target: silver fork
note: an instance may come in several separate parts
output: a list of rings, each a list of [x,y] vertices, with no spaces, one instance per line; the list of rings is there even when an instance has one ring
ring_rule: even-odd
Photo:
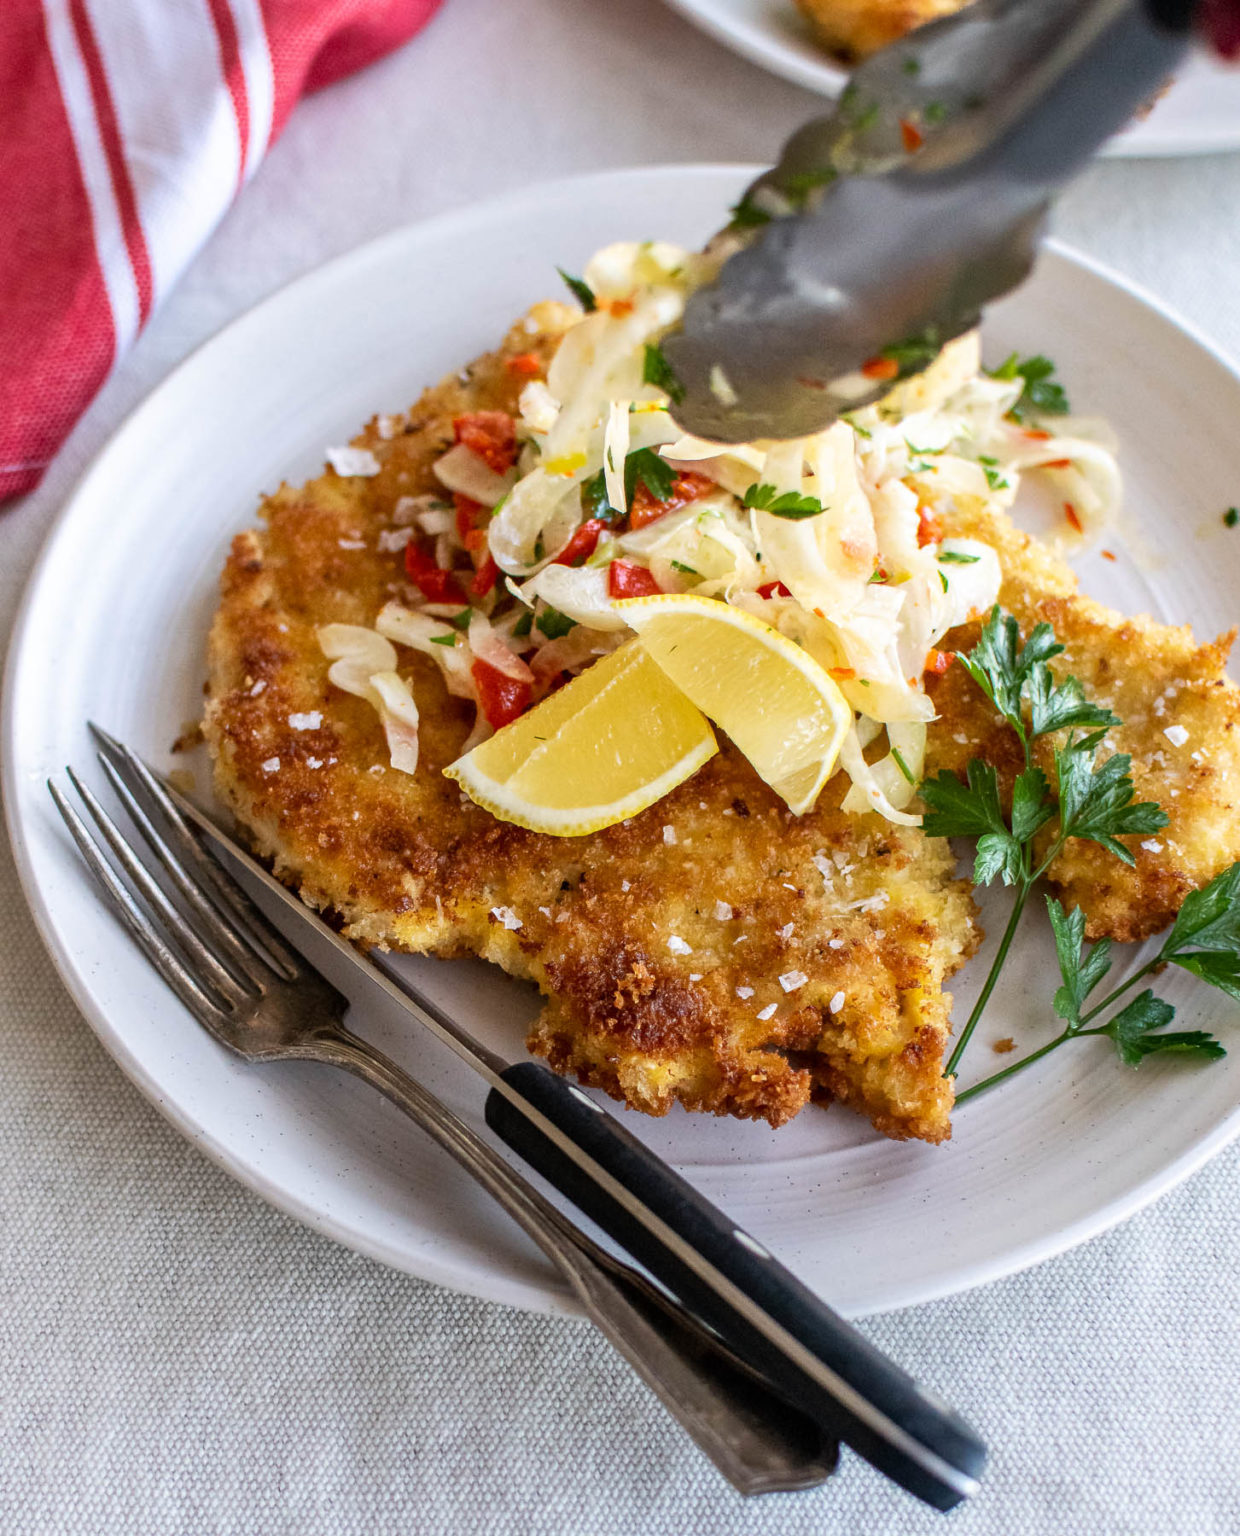
[[[137,756],[93,725],[103,772],[176,897],[154,876],[110,815],[72,769],[65,770],[99,836],[95,836],[54,780],[47,785],[62,817],[113,910],[190,1013],[225,1047],[250,1061],[313,1060],[347,1070],[372,1085],[413,1119],[499,1202],[555,1265],[597,1327],[651,1388],[723,1475],[743,1494],[805,1489],[822,1483],[835,1467],[839,1449],[819,1425],[773,1391],[761,1375],[643,1274],[618,1260],[576,1227],[439,1099],[341,1021],[349,1002],[272,925],[201,842],[165,787]]]

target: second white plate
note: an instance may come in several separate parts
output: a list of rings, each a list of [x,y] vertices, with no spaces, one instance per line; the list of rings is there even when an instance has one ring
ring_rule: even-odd
[[[1112,140],[1102,153],[1122,157],[1162,157],[1216,152],[1240,147],[1240,69],[1230,69],[1201,55],[1190,60],[1150,112]],[[837,96],[848,79],[848,71],[819,44],[792,0],[668,0],[669,4],[721,43],[774,73],[831,98]]]
[[[362,1085],[306,1063],[251,1068],[227,1056],[191,1020],[102,907],[46,793],[46,777],[93,759],[84,723],[91,716],[166,767],[173,737],[200,710],[204,639],[229,538],[253,520],[257,493],[319,472],[325,446],[343,441],[376,410],[403,407],[427,383],[493,345],[513,319],[604,243],[637,235],[700,243],[753,172],[744,168],[688,167],[624,172],[553,184],[396,232],[313,273],[235,322],[165,381],[117,434],[64,507],[34,574],[11,650],[3,717],[4,794],[23,881],[47,944],[82,1010],[126,1073],[194,1143],[275,1204],[359,1250],[429,1279],[530,1308],[566,1308],[567,1297],[541,1256],[412,1126]],[[1116,1222],[1200,1163],[1240,1128],[1240,1052],[1205,1070],[1154,1061],[1133,1073],[1093,1042],[1059,1052],[1008,1086],[961,1109],[947,1147],[886,1142],[849,1112],[810,1109],[783,1130],[674,1113],[661,1122],[625,1114],[626,1122],[846,1314],[865,1313],[924,1300],[1017,1269]],[[1086,561],[1085,585],[1129,612],[1148,607],[1217,634],[1236,619],[1240,540],[1218,517],[1240,484],[1240,379],[1149,300],[1063,250],[1048,249],[1033,280],[988,320],[989,353],[1045,351],[1055,358],[1077,405],[1107,415],[1121,434],[1130,505],[1116,563]],[[483,965],[409,959],[420,980],[493,1045],[517,1057],[534,996]],[[469,1119],[480,1121],[481,1084],[442,1049],[350,982],[354,1027],[410,1066]],[[995,1037],[1035,1038],[1047,1022],[1053,958],[1035,926],[972,1053],[973,1071],[993,1070]],[[1180,974],[1162,983],[1189,1027],[1234,1028],[1233,1006]],[[955,989],[963,1006],[976,979]]]

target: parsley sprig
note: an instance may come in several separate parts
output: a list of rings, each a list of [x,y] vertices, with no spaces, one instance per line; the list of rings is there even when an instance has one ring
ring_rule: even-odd
[[[1019,377],[1023,382],[1022,392],[1008,414],[1019,423],[1024,423],[1029,415],[1063,415],[1069,412],[1069,403],[1063,386],[1054,379],[1055,365],[1051,360],[1039,354],[1022,359],[1014,351],[997,369],[991,371],[991,377],[1002,380],[1013,380]]]
[[[1135,858],[1119,836],[1151,833],[1167,825],[1167,816],[1154,802],[1136,802],[1129,755],[1117,753],[1100,760],[1099,750],[1108,730],[1120,722],[1110,710],[1087,699],[1077,678],[1055,679],[1048,662],[1063,651],[1049,624],[1038,624],[1022,645],[1018,622],[995,606],[973,651],[957,658],[1019,739],[1025,764],[1013,783],[1010,809],[1005,816],[994,766],[976,758],[967,765],[965,783],[946,771],[920,786],[928,811],[922,824],[928,835],[976,837],[974,884],[985,885],[998,878],[1016,890],[1011,915],[978,1000],[946,1065],[945,1075],[953,1075],[988,1002],[1008,954],[1030,894],[1071,837],[1094,841],[1131,866]],[[1064,731],[1069,734],[1052,748],[1058,792],[1032,756],[1036,740]],[[1054,829],[1045,840],[1038,836],[1054,822]]]
[[[1146,987],[1104,1022],[1094,1023],[1144,978],[1167,963],[1178,965],[1240,1000],[1240,872],[1240,864],[1230,866],[1203,889],[1189,894],[1166,941],[1155,956],[1093,1007],[1086,1004],[1111,968],[1111,940],[1104,938],[1086,950],[1084,943],[1085,915],[1080,908],[1068,913],[1055,898],[1047,897],[1062,983],[1052,999],[1055,1013],[1065,1024],[1060,1033],[1041,1047],[956,1096],[958,1104],[1009,1077],[1070,1040],[1093,1037],[1110,1038],[1122,1063],[1136,1067],[1152,1054],[1177,1053],[1208,1061],[1224,1057],[1226,1048],[1207,1031],[1167,1031],[1176,1009]]]
[[[663,390],[674,404],[682,403],[685,393],[684,387],[670,366],[660,344],[648,343],[644,347],[643,364],[643,382]]]
[[[585,312],[589,313],[595,311],[597,307],[596,297],[591,287],[581,278],[570,274],[558,266],[556,269],[563,281],[580,304]]]
[[[743,507],[766,511],[777,517],[792,520],[800,520],[820,514],[823,510],[821,501],[817,498],[794,491],[779,493],[774,485],[767,483],[755,483],[746,489],[743,500]]]
[[[638,484],[642,484],[657,502],[666,502],[673,494],[677,471],[651,447],[632,450],[626,455],[624,468],[625,503],[631,506]],[[614,523],[622,514],[608,500],[605,471],[601,469],[582,484],[581,503],[585,517]]]

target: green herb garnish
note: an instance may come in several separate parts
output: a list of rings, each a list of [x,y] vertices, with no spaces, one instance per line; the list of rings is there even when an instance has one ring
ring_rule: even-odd
[[[454,646],[456,642],[457,637],[455,633],[451,633],[446,635],[434,636],[429,637],[431,642],[443,646]]]
[[[626,501],[631,505],[638,482],[642,483],[653,498],[660,502],[666,501],[672,496],[677,471],[652,448],[642,448],[631,452],[626,456],[624,474]]]
[[[684,388],[669,365],[661,347],[654,343],[646,343],[644,350],[643,373],[643,382],[665,391],[673,403],[680,403],[684,398]]]
[[[766,511],[775,516],[791,520],[799,520],[820,514],[823,510],[821,502],[816,498],[793,491],[777,493],[776,487],[768,483],[756,483],[747,488],[743,500],[744,507]]]
[[[597,307],[596,296],[588,284],[581,278],[570,275],[558,266],[556,270],[573,295],[587,313],[595,311]]]
[[[472,607],[466,606],[455,615],[446,620],[456,630],[463,631],[468,628],[473,611]]]
[[[890,749],[890,754],[896,763],[903,777],[911,784],[915,783],[915,779],[899,749],[893,745]]]
[[[898,364],[897,380],[902,380],[922,371],[932,363],[942,349],[943,341],[936,327],[931,326],[919,335],[912,336],[883,348],[880,354],[882,358],[894,361]]]
[[[1222,518],[1224,525],[1229,528],[1235,528],[1240,522],[1240,508],[1233,506],[1227,509]]]
[[[989,488],[993,491],[1008,488],[1009,482],[1003,478],[998,466],[998,460],[992,456],[986,455],[978,455],[978,464],[983,468]]]
[[[547,605],[538,616],[535,622],[538,629],[549,639],[556,639],[568,634],[578,622]]]
[[[1008,414],[1019,423],[1023,423],[1029,415],[1065,415],[1070,409],[1068,399],[1062,386],[1054,378],[1055,366],[1046,356],[1036,355],[1022,359],[1014,351],[997,370],[991,370],[990,377],[1002,380],[1022,379],[1025,387]]]
[[[953,1075],[995,986],[1033,887],[1073,837],[1096,842],[1130,866],[1136,861],[1118,836],[1153,833],[1167,824],[1166,814],[1153,802],[1136,802],[1128,755],[1117,753],[1099,762],[1098,750],[1107,731],[1121,722],[1110,710],[1087,699],[1079,681],[1071,676],[1056,683],[1048,662],[1063,651],[1049,624],[1038,624],[1022,645],[1017,621],[995,606],[973,651],[957,658],[1019,739],[1025,765],[1014,781],[1010,810],[1005,817],[994,767],[976,758],[967,765],[965,782],[946,772],[922,783],[921,794],[929,808],[922,825],[929,836],[975,836],[974,883],[985,886],[997,877],[1016,891],[1012,912],[978,1000],[946,1065],[945,1075]],[[1063,730],[1070,732],[1065,742],[1052,748],[1058,792],[1032,758],[1035,740]],[[1035,858],[1034,837],[1051,822],[1058,823],[1041,856]]]
[[[781,189],[790,200],[798,207],[804,207],[811,192],[828,185],[837,179],[839,172],[833,167],[822,167],[816,169],[794,173],[783,179]]]
[[[673,558],[670,563],[673,569],[682,573],[698,577],[701,573],[689,565]]]
[[[771,214],[756,206],[747,194],[730,209],[732,226],[736,228],[755,228],[770,222]]]
[[[958,564],[962,565],[976,563],[980,560],[978,556],[952,550],[941,550],[937,557],[938,563]]]
[[[532,610],[526,609],[518,618],[513,627],[512,633],[514,637],[524,637],[529,635],[532,629],[533,615]]]

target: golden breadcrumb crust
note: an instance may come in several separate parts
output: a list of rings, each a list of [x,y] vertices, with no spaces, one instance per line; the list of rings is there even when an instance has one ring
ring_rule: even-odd
[[[807,19],[819,40],[825,47],[849,60],[862,59],[898,40],[921,25],[962,9],[969,0],[796,0],[798,7]]]
[[[521,382],[505,364],[517,353],[550,354],[565,317],[543,305],[538,335],[519,324],[499,351],[428,391],[405,417],[373,424],[358,438],[383,464],[378,476],[343,479],[330,470],[300,489],[283,486],[261,506],[264,528],[237,535],[223,576],[221,603],[211,632],[205,730],[219,791],[279,873],[315,905],[339,912],[355,940],[444,956],[479,954],[538,984],[547,999],[528,1045],[556,1066],[648,1113],[663,1114],[677,1099],[688,1108],[784,1123],[813,1097],[853,1104],[885,1135],[939,1141],[950,1135],[951,1084],[941,1076],[951,1002],[942,985],[979,943],[972,899],[946,843],[837,809],[843,786],[833,785],[814,814],[795,819],[730,745],[674,793],[631,821],[583,838],[557,839],[502,823],[468,801],[440,771],[460,753],[473,712],[447,695],[434,664],[401,648],[401,672],[410,679],[421,715],[421,762],[413,777],[389,768],[380,722],[369,705],[330,686],[315,630],[328,620],[369,624],[389,597],[406,595],[400,554],[377,547],[400,497],[435,489],[430,464],[452,440],[452,416],[469,409],[514,409]],[[321,726],[294,730],[288,717],[319,711]],[[522,923],[510,930],[495,914],[505,907]]]
[[[875,818],[843,815],[838,777],[811,815],[795,819],[730,745],[674,793],[629,822],[583,838],[555,839],[501,823],[470,802],[439,770],[459,755],[473,712],[448,695],[432,662],[399,650],[421,713],[421,762],[413,777],[390,769],[379,719],[369,705],[330,686],[315,631],[325,621],[369,624],[390,597],[410,599],[399,552],[378,547],[401,497],[436,489],[430,465],[452,440],[452,417],[468,409],[514,409],[523,377],[506,366],[516,354],[550,355],[570,312],[544,304],[492,354],[428,391],[404,417],[375,420],[358,438],[382,463],[378,476],[344,479],[329,470],[302,488],[283,486],[260,507],[263,526],[234,540],[210,641],[205,729],[219,791],[279,873],[314,905],[338,912],[356,941],[446,956],[480,955],[539,985],[546,1001],[527,1044],[557,1067],[650,1114],[672,1105],[784,1123],[813,1098],[852,1104],[886,1135],[940,1141],[950,1136],[951,1085],[941,1077],[952,1000],[942,987],[979,944],[975,908],[946,843]],[[1070,569],[1000,515],[954,519],[947,532],[983,538],[998,550],[1005,575],[1001,599],[1026,629],[1045,618],[1068,647],[1061,665],[1125,720],[1110,739],[1133,756],[1138,792],[1168,809],[1172,825],[1152,839],[1134,839],[1135,871],[1090,844],[1070,844],[1052,874],[1066,901],[1085,907],[1091,937],[1139,938],[1166,925],[1188,892],[1240,856],[1240,818],[1235,814],[1237,689],[1222,676],[1230,639],[1198,647],[1188,631],[1122,617],[1079,595]],[[974,754],[993,760],[1009,782],[1018,764],[1016,743],[960,667],[931,682],[940,718],[931,726],[927,769],[961,771]],[[975,624],[946,637],[944,648],[969,648]],[[294,730],[290,714],[322,713],[316,730]],[[1189,734],[1180,748],[1164,732],[1178,724]],[[521,920],[512,930],[496,914],[506,907]]]
[[[1137,941],[1169,925],[1189,891],[1200,887],[1240,857],[1240,691],[1224,672],[1235,631],[1205,645],[1196,642],[1189,628],[1165,626],[1145,616],[1127,618],[1078,592],[1076,577],[1064,562],[999,514],[944,518],[949,534],[981,538],[998,550],[1003,574],[1000,603],[1017,618],[1025,635],[1040,621],[1050,623],[1066,651],[1051,663],[1055,674],[1078,676],[1088,697],[1110,707],[1123,723],[1110,732],[1104,748],[1130,754],[1137,799],[1157,801],[1170,818],[1167,828],[1152,835],[1123,837],[1136,859],[1132,869],[1095,843],[1072,840],[1050,871],[1050,881],[1067,905],[1084,907],[1090,939],[1108,935],[1121,942]],[[928,680],[940,718],[929,734],[927,771],[950,770],[963,776],[969,758],[980,755],[997,766],[1007,788],[1024,763],[1018,743],[962,668],[954,665],[942,678]],[[979,625],[953,631],[941,644],[966,651],[977,641]],[[1037,761],[1054,781],[1053,755],[1047,742],[1037,743]]]

